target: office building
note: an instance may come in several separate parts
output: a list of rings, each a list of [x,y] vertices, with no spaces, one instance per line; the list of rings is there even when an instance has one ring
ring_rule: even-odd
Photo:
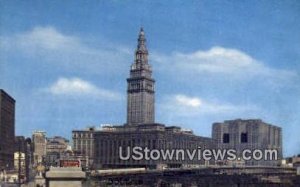
[[[15,125],[15,100],[8,94],[4,91],[5,90],[0,89],[0,169],[10,169],[14,167],[14,157]]]
[[[255,165],[274,166],[279,165],[282,158],[282,133],[281,128],[264,122],[258,119],[252,119],[246,120],[238,119],[236,120],[228,120],[221,123],[214,123],[212,130],[212,138],[216,140],[217,148],[222,149],[235,149],[239,158],[245,161],[245,165]],[[254,152],[254,150],[260,150],[264,153],[266,149],[267,150],[276,150],[277,154],[277,160],[265,159],[265,157],[259,160],[255,159],[260,157],[259,153],[252,159],[247,160],[243,159],[242,151],[248,149]],[[253,157],[251,153],[246,155],[248,159],[249,156]],[[264,156],[268,156],[267,154],[263,154]]]

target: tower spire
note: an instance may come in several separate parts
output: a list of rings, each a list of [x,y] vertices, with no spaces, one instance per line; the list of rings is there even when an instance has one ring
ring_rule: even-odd
[[[140,30],[138,38],[138,42],[137,47],[135,54],[135,63],[138,64],[148,64],[148,51],[146,45],[146,40],[145,33],[143,27],[141,27]]]
[[[142,26],[140,29],[138,40],[138,43],[137,50],[140,50],[145,52],[147,51],[146,42],[145,34]]]

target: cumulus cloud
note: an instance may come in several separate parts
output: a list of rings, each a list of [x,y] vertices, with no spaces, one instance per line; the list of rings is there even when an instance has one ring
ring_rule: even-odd
[[[100,88],[87,81],[83,80],[79,78],[59,78],[58,80],[47,88],[46,87],[46,91],[54,95],[73,96],[90,96],[98,98],[107,99],[111,99],[115,100],[121,98],[120,94],[117,93],[106,89]]]
[[[160,105],[164,113],[172,114],[176,114],[178,117],[183,116],[187,117],[203,115],[204,114],[212,114],[216,115],[221,114],[231,114],[245,112],[249,111],[256,110],[256,106],[244,106],[225,103],[220,102],[216,101],[211,101],[198,97],[193,97],[182,94],[175,94],[177,95],[172,95],[167,97],[164,102]]]
[[[215,46],[210,49],[206,51],[201,50],[191,53],[187,53],[175,52],[170,55],[154,54],[153,60],[157,62],[166,69],[185,73],[189,73],[204,74],[216,76],[220,75],[223,76],[230,76],[233,78],[249,78],[259,76],[275,77],[284,79],[289,78],[296,75],[293,71],[277,69],[273,68],[267,66],[263,63],[244,52],[236,49],[226,48],[218,46]]]

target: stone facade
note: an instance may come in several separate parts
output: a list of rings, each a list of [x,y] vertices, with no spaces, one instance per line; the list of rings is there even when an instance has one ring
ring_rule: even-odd
[[[272,149],[276,149],[278,153],[278,160],[263,160],[257,161],[253,159],[244,162],[247,165],[263,165],[276,166],[282,158],[282,135],[281,128],[273,125],[268,124],[260,120],[250,119],[252,120],[244,120],[238,119],[236,120],[229,120],[222,123],[214,123],[212,130],[212,137],[216,140],[218,148],[223,149],[233,149],[237,150],[238,156],[242,157],[241,153],[243,150],[248,149],[253,150],[257,149],[261,150]]]
[[[15,137],[14,154],[14,167],[17,171],[19,167],[19,157],[21,162],[20,163],[22,167],[22,173],[25,166],[25,162],[27,151],[27,144],[24,136],[17,136]]]
[[[195,135],[190,131],[183,130],[179,127],[173,126],[167,126],[163,124],[155,123],[155,113],[154,106],[155,102],[154,95],[155,92],[151,66],[148,62],[148,53],[144,31],[141,29],[139,35],[137,48],[135,54],[135,61],[132,65],[130,71],[130,76],[127,80],[128,85],[127,92],[128,96],[127,101],[127,123],[124,125],[119,125],[105,126],[97,130],[93,129],[85,130],[73,131],[74,152],[78,152],[93,158],[93,166],[96,168],[112,168],[145,167],[149,168],[172,167],[190,167],[203,165],[208,163],[198,158],[191,160],[187,159],[183,160],[144,160],[121,160],[120,155],[129,148],[138,147],[159,150],[175,149],[194,150],[199,148],[204,149],[214,149],[218,148],[223,149],[236,149],[238,156],[245,149],[274,149],[278,150],[278,160],[282,159],[282,145],[281,128],[265,123],[260,120],[232,120],[213,124],[212,135],[213,138],[200,137]],[[277,165],[278,161],[256,161],[252,160],[244,161],[237,160],[234,164],[259,165],[265,165],[272,166]],[[215,160],[211,159],[208,164],[216,164]]]
[[[3,90],[1,88],[0,90],[0,169],[9,169],[13,168],[14,162],[14,149],[15,129],[15,100]]]
[[[46,154],[45,161],[47,166],[56,166],[58,162],[59,159],[64,155],[67,150],[69,144],[69,140],[59,136],[54,136],[56,137],[46,138],[47,143],[46,146]]]
[[[33,156],[31,140],[30,138],[26,138],[23,136],[16,136],[15,139],[15,146],[14,144],[15,152],[15,169],[19,167],[16,167],[16,162],[18,166],[18,159],[16,160],[16,156],[18,158],[19,152],[23,161],[21,161],[21,165],[23,165],[24,166],[21,171],[21,172],[25,174],[27,180],[28,178],[29,180],[30,169],[33,162]]]
[[[80,167],[66,167],[68,168],[60,167],[53,167],[48,171],[47,171],[45,176],[46,180],[46,186],[49,187],[82,187],[82,182],[86,177],[86,173],[82,171]]]
[[[127,108],[127,124],[119,126],[112,126],[104,127],[100,130],[94,132],[95,151],[94,164],[95,168],[107,168],[138,167],[157,168],[165,166],[170,167],[181,167],[185,165],[200,165],[205,163],[202,161],[185,159],[187,160],[163,160],[162,158],[158,160],[127,160],[125,161],[120,159],[119,147],[126,149],[128,147],[132,148],[136,146],[138,147],[147,148],[151,150],[156,149],[160,150],[161,149],[197,149],[199,146],[203,148],[204,147],[213,148],[214,144],[213,140],[209,138],[201,137],[195,135],[190,131],[186,131],[174,126],[169,127],[162,124],[155,123],[155,112],[154,108],[155,102],[154,95],[155,91],[154,86],[154,80],[152,77],[152,70],[150,65],[148,62],[148,51],[146,46],[146,42],[144,30],[142,28],[139,33],[137,48],[135,54],[135,61],[132,65],[130,71],[130,78],[127,79],[128,84],[127,95],[128,93]]]
[[[72,131],[73,147],[73,152],[75,156],[79,156],[84,158],[88,160],[89,164],[87,165],[91,165],[93,164],[94,156],[94,132],[97,130],[93,127],[88,128],[83,130],[74,130]]]
[[[154,106],[154,80],[152,77],[152,72],[150,64],[148,64],[148,51],[146,45],[146,40],[144,31],[141,28],[139,35],[137,48],[135,54],[135,61],[132,65],[130,71],[130,78],[127,79],[128,87],[127,92],[128,96],[127,101],[127,125],[135,125],[149,123],[154,123],[155,119]]]
[[[204,165],[205,164],[203,160],[198,161],[196,156],[194,160],[187,159],[183,160],[179,159],[165,160],[161,158],[157,160],[132,160],[134,159],[124,160],[120,160],[120,146],[123,149],[121,154],[123,155],[127,153],[127,149],[129,146],[131,151],[134,146],[143,148],[143,149],[147,147],[150,150],[174,150],[179,149],[188,150],[197,150],[199,147],[204,148],[214,148],[214,141],[210,138],[202,137],[194,135],[191,131],[187,131],[183,130],[179,127],[174,126],[168,127],[162,124],[153,123],[130,127],[126,126],[119,126],[105,127],[100,131],[95,132],[95,161],[94,163],[96,168],[120,168],[135,167],[158,168],[165,167],[174,168]],[[184,158],[188,158],[186,154]]]
[[[33,148],[34,164],[36,165],[44,161],[46,154],[46,133],[42,131],[35,131],[32,136]]]

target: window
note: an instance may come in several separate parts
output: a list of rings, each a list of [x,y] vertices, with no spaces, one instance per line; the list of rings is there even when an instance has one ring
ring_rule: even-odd
[[[248,142],[248,138],[247,133],[241,133],[241,141],[240,139],[241,143],[247,143]]]
[[[230,141],[230,137],[228,133],[224,133],[223,136],[223,143],[229,143]]]

